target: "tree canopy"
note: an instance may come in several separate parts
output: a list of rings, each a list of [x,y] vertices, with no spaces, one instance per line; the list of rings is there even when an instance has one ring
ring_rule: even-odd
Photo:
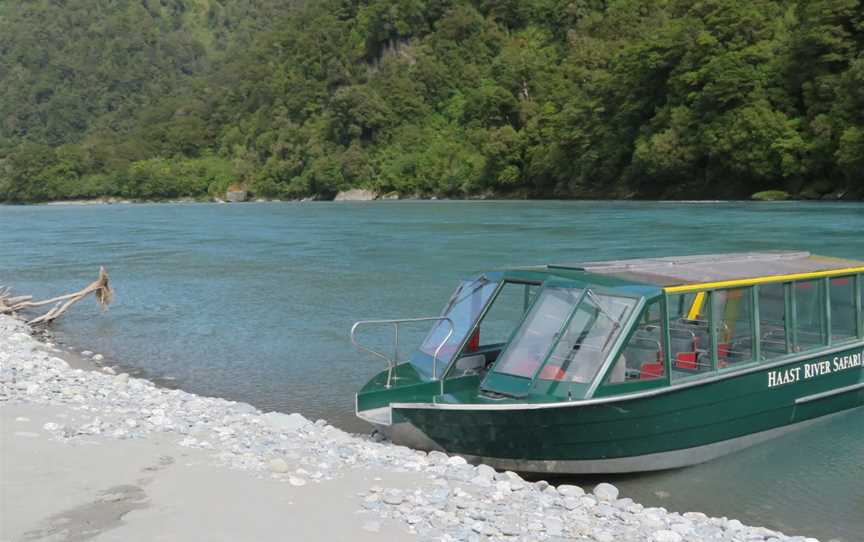
[[[739,198],[764,190],[784,190],[802,198],[864,198],[864,2],[855,0],[10,0],[0,3],[0,201],[24,202],[105,196],[144,199],[213,196],[236,183],[265,198],[331,197],[341,190],[358,187],[416,197]]]

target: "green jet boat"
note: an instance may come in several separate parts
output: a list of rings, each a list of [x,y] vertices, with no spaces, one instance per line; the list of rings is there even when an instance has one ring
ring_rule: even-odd
[[[386,360],[388,367],[372,378],[356,396],[356,414],[397,443],[424,450],[440,450],[502,469],[539,473],[606,473],[660,470],[692,465],[747,447],[864,404],[864,262],[812,255],[805,252],[769,252],[659,258],[517,268],[484,273],[462,281],[439,317],[356,322],[350,334],[355,345]],[[398,360],[400,326],[419,323],[432,326],[419,348],[405,361]],[[394,355],[361,345],[359,332],[372,326],[391,326],[395,335]]]

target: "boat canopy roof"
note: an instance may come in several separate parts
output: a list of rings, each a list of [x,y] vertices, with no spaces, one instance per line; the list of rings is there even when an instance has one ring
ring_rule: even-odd
[[[619,280],[653,285],[664,289],[668,292],[693,291],[700,289],[727,287],[756,283],[787,279],[794,280],[864,272],[864,262],[846,259],[814,255],[808,252],[770,251],[685,256],[588,262],[582,263],[548,265],[549,270],[572,270],[613,277]]]

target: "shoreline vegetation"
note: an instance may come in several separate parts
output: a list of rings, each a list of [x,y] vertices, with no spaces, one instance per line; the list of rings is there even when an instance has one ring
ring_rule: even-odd
[[[73,4],[12,0],[0,6],[0,164],[0,202],[25,203],[105,197],[125,200],[224,199],[240,193],[255,199],[329,199],[353,189],[418,198],[587,199],[755,199],[864,200],[864,22],[861,0],[658,0],[437,0],[212,0],[80,1]]]
[[[141,199],[131,199],[112,197],[102,197],[83,199],[54,200],[35,202],[0,202],[0,206],[7,205],[17,206],[24,205],[67,206],[111,205],[130,204],[182,204],[203,203],[221,204],[236,203],[303,203],[326,202],[381,202],[392,201],[415,202],[456,201],[474,202],[517,201],[613,201],[683,203],[732,203],[749,201],[754,202],[779,202],[790,201],[807,202],[818,201],[824,203],[851,201],[845,198],[827,197],[819,199],[796,198],[784,191],[768,191],[756,193],[745,199],[669,199],[665,200],[635,199],[618,200],[606,198],[571,199],[553,198],[519,198],[490,194],[479,196],[455,197],[434,196],[424,197],[416,195],[403,196],[394,193],[378,194],[362,189],[354,189],[338,193],[334,197],[326,199],[316,196],[289,199],[248,197],[232,201],[228,198],[221,197]],[[362,192],[361,196],[355,193]]]
[[[0,448],[4,481],[9,481],[0,505],[8,514],[0,535],[12,539],[112,531],[125,539],[161,537],[169,541],[207,538],[206,530],[240,533],[239,538],[267,539],[290,530],[310,540],[348,539],[367,540],[387,539],[456,541],[569,540],[676,542],[699,539],[747,540],[771,542],[816,542],[813,538],[787,536],[763,527],[749,527],[734,519],[709,517],[699,512],[680,513],[643,506],[619,495],[616,487],[600,482],[589,493],[577,486],[530,482],[516,474],[468,464],[461,457],[415,451],[371,437],[346,433],[321,420],[313,422],[298,414],[264,413],[249,405],[155,386],[152,382],[116,372],[101,356],[85,350],[80,356],[62,350],[45,334],[39,342],[24,321],[0,314]],[[243,511],[212,517],[213,508]],[[30,483],[35,468],[41,473],[40,484]]]

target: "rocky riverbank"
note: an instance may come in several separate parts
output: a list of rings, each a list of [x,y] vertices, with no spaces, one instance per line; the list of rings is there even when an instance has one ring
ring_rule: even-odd
[[[645,507],[621,495],[612,484],[599,484],[588,493],[578,486],[526,481],[516,474],[468,464],[460,457],[434,452],[428,454],[338,430],[323,420],[311,421],[298,414],[262,413],[250,405],[158,387],[150,382],[120,374],[72,367],[54,345],[37,341],[23,322],[0,314],[0,413],[4,437],[0,441],[0,511],[10,516],[0,523],[0,540],[152,539],[156,535],[165,540],[216,539],[246,540],[261,539],[263,526],[289,521],[300,533],[304,527],[320,540],[341,539],[499,540],[692,541],[813,541],[694,512],[680,513]],[[91,481],[122,473],[143,456],[157,458],[149,467],[143,458],[139,484],[122,484],[107,492]],[[51,464],[36,463],[37,452],[69,463],[70,477],[44,475]],[[213,510],[228,507],[211,520],[189,524],[189,510]],[[269,501],[235,516],[230,506],[244,506],[263,497]],[[93,464],[93,450],[126,458]],[[60,497],[69,494],[75,483],[82,503]],[[30,473],[42,473],[38,485]],[[214,529],[234,531],[232,537]],[[249,494],[238,493],[241,483]],[[271,538],[286,536],[276,531]]]

